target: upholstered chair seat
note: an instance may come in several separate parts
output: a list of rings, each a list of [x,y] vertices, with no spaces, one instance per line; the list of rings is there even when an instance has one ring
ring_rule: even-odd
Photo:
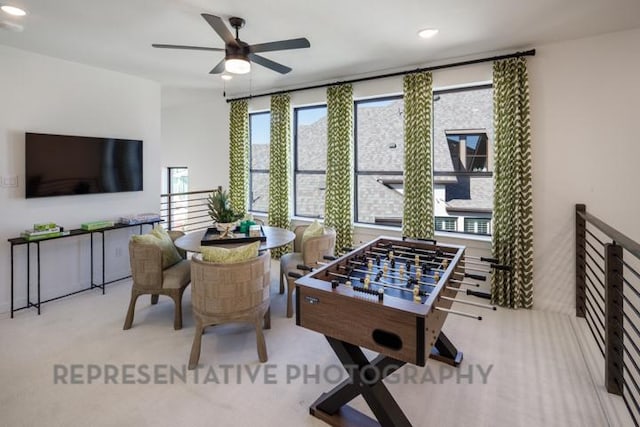
[[[185,259],[186,254],[173,246],[173,241],[185,233],[177,231],[168,231],[163,245],[159,245],[148,235],[132,238],[129,243],[129,250],[131,269],[133,282],[130,302],[123,329],[126,330],[131,328],[133,322],[136,302],[139,296],[145,294],[151,294],[151,305],[157,304],[160,295],[167,295],[175,302],[174,329],[182,329],[182,297],[185,289],[190,282],[190,261]],[[156,229],[151,233],[157,233]],[[167,256],[168,250],[171,256]]]
[[[280,294],[284,293],[284,283],[287,282],[287,306],[286,313],[287,317],[293,317],[293,307],[292,294],[295,287],[295,279],[288,276],[288,273],[295,272],[303,275],[308,272],[300,270],[296,267],[301,264],[311,268],[318,267],[318,263],[324,260],[324,256],[333,256],[335,251],[336,233],[334,229],[329,227],[324,227],[321,234],[305,238],[305,233],[309,226],[308,225],[298,226],[293,230],[296,236],[294,242],[294,252],[283,255],[280,260]]]

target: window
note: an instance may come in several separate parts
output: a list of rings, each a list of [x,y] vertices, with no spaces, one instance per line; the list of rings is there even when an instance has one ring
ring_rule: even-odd
[[[490,224],[493,200],[492,153],[493,127],[493,91],[490,85],[434,92],[433,117],[433,163],[434,185],[434,211],[436,218],[436,229],[438,229],[438,217],[464,217],[464,232],[478,234],[490,234]]]
[[[322,218],[324,214],[324,205],[326,182],[327,123],[327,108],[325,104],[319,106],[303,107],[294,109],[294,215],[307,217]]]
[[[189,191],[189,176],[187,167],[167,167],[167,193],[184,193]]]
[[[434,215],[436,230],[490,235],[493,200],[493,146],[493,90],[491,84],[471,87],[435,91],[433,98],[432,156]],[[361,223],[401,226],[403,214],[404,166],[404,98],[399,95],[354,101],[354,220]],[[294,108],[293,187],[294,216],[323,218],[326,181],[327,122],[327,105]],[[268,211],[269,153],[269,112],[250,113],[251,161],[250,210],[260,212]]]
[[[169,229],[178,229],[187,225],[190,218],[190,210],[191,204],[189,195],[183,194],[181,195],[171,196],[166,198],[164,204],[161,204],[161,211],[166,214],[166,224]],[[167,167],[166,184],[166,193],[171,194],[187,193],[189,190],[189,176],[187,167]]]
[[[435,217],[435,231],[457,231],[457,223],[458,217]]]
[[[465,233],[487,235],[491,234],[490,231],[490,224],[491,220],[488,218],[470,218],[466,217],[468,218],[464,218],[464,229]]]
[[[250,154],[250,169],[249,210],[256,212],[268,212],[269,180],[270,116],[270,112],[261,112],[249,114]]]
[[[457,172],[488,172],[488,159],[487,148],[488,138],[485,131],[446,131],[446,136],[452,161],[453,170]]]
[[[355,102],[355,217],[357,222],[375,224],[400,225],[403,211],[403,201],[402,186],[404,159],[404,133],[403,124],[404,104],[402,96],[393,96],[359,101]]]

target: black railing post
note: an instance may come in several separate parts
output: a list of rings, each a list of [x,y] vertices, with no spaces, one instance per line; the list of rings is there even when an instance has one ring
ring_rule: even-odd
[[[575,222],[576,226],[576,244],[575,248],[576,252],[576,258],[575,273],[576,277],[575,281],[576,287],[576,316],[584,318],[585,316],[585,285],[586,287],[585,278],[586,273],[585,270],[586,248],[585,239],[586,241],[586,221],[580,214],[586,212],[586,206],[583,204],[576,204]]]
[[[622,295],[623,289],[623,269],[622,260],[623,254],[622,247],[614,243],[605,243],[605,281],[606,285],[605,296],[605,366],[605,384],[608,392],[622,396],[623,380],[623,299]]]
[[[167,197],[167,220],[168,230],[172,230],[172,204],[171,196],[170,193]]]

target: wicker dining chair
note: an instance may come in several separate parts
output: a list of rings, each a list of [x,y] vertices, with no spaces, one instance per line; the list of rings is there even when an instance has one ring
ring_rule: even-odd
[[[215,263],[203,261],[200,254],[194,254],[192,258],[191,271],[192,283],[192,305],[196,328],[189,361],[189,369],[195,369],[200,358],[202,333],[206,327],[224,323],[247,322],[255,326],[258,353],[260,362],[267,362],[267,351],[263,331],[270,328],[270,251],[267,250],[258,256],[249,260],[232,263]]]
[[[185,289],[190,282],[190,261],[186,259],[186,252],[176,248],[183,260],[167,268],[162,269],[162,250],[156,245],[140,243],[131,240],[129,244],[130,263],[133,282],[130,301],[123,329],[127,330],[131,328],[133,322],[136,302],[139,296],[145,294],[151,294],[151,305],[157,304],[160,295],[166,295],[173,299],[175,304],[174,323],[174,330],[182,329],[182,297]],[[173,241],[185,234],[179,231],[167,231]]]
[[[336,240],[336,232],[333,228],[327,227],[324,228],[324,234],[320,236],[310,237],[303,242],[303,238],[304,232],[308,226],[302,224],[294,229],[295,238],[294,243],[294,252],[283,255],[280,259],[280,294],[284,293],[284,282],[286,279],[287,285],[287,302],[286,317],[293,317],[293,309],[292,294],[295,287],[295,279],[288,276],[288,272],[295,272],[306,275],[306,271],[297,270],[297,265],[304,265],[313,268],[317,266],[319,262],[323,260],[325,256],[334,256]]]

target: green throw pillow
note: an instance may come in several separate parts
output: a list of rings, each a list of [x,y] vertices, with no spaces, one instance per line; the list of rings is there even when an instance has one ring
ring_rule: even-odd
[[[229,249],[221,247],[211,246],[201,246],[202,259],[206,262],[223,263],[234,263],[249,260],[258,256],[258,252],[261,242],[257,241],[246,245]]]
[[[134,242],[144,244],[152,244],[158,246],[162,252],[162,268],[165,269],[181,261],[182,259],[175,246],[172,239],[164,229],[160,226],[156,226],[150,233],[142,235],[132,235],[130,239]]]
[[[315,219],[313,223],[312,223],[304,230],[302,238],[302,243],[303,247],[307,239],[324,235],[324,226]]]

